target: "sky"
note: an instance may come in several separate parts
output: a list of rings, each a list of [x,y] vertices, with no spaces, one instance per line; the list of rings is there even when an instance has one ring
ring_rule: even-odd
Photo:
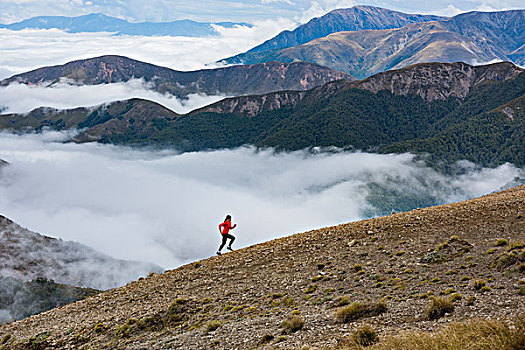
[[[452,202],[474,197],[497,190],[525,171],[507,164],[494,169],[479,169],[465,162],[459,166],[465,171],[461,176],[444,176],[425,166],[410,154],[386,155],[339,151],[312,153],[304,151],[276,153],[272,149],[258,150],[249,147],[227,150],[178,154],[174,151],[149,151],[91,143],[85,144],[61,143],[72,135],[64,133],[52,133],[17,135],[0,133],[0,158],[12,164],[0,170],[0,213],[28,229],[50,236],[80,242],[116,258],[152,262],[167,269],[214,255],[220,242],[218,225],[228,213],[239,226],[232,232],[237,238],[233,247],[238,248],[299,232],[357,220],[373,209],[367,199],[366,185],[373,182],[386,188],[420,195],[431,194],[442,202]]]
[[[420,0],[416,1],[408,0],[322,0],[318,1],[306,0],[245,0],[241,1],[223,0],[203,0],[199,1],[181,0],[151,0],[147,1],[135,0],[124,1],[120,0],[0,0],[0,23],[9,23],[36,16],[49,15],[75,16],[97,12],[137,22],[144,21],[170,21],[180,19],[190,19],[200,21],[223,21],[252,22],[279,17],[290,19],[301,23],[336,8],[351,7],[357,5],[372,5],[412,13],[428,13],[451,16],[461,12],[476,10],[483,10],[487,11],[523,8],[523,0]]]

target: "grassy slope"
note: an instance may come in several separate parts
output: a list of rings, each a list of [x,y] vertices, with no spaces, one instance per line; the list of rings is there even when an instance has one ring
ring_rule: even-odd
[[[498,257],[508,257],[511,244],[523,240],[525,228],[525,185],[510,190],[468,201],[408,212],[306,232],[256,245],[217,257],[213,257],[158,275],[153,275],[123,287],[0,328],[0,338],[10,335],[6,348],[29,347],[38,344],[47,348],[126,348],[131,349],[164,348],[202,349],[211,347],[223,349],[256,347],[263,337],[270,339],[265,348],[299,349],[304,346],[326,348],[337,346],[338,342],[366,322],[378,330],[380,339],[385,341],[402,329],[435,330],[447,323],[476,317],[509,319],[519,313],[525,299],[517,288],[523,277],[523,261],[498,260],[512,262],[509,266],[491,267]],[[386,313],[345,324],[335,323],[335,315],[343,297],[352,302],[377,301],[383,297],[387,307]],[[422,316],[432,294],[448,296],[454,291],[461,294],[461,299],[455,302],[455,312],[436,321],[423,320]],[[283,323],[293,312],[303,319],[304,328],[282,337]],[[525,249],[515,244],[511,254],[525,260]],[[474,288],[474,280],[484,280],[487,288],[478,291]],[[421,261],[426,257],[442,257],[443,261],[434,263]],[[495,241],[505,238],[508,244],[495,247]],[[474,296],[476,300],[469,306],[467,299]]]

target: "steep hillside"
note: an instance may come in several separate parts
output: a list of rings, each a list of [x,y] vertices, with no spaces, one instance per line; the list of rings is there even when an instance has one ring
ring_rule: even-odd
[[[237,66],[214,69],[185,72],[178,71],[135,60],[120,56],[102,56],[89,59],[75,61],[62,65],[40,68],[29,72],[16,75],[0,82],[0,86],[15,82],[26,84],[42,84],[51,86],[61,79],[81,85],[93,85],[111,83],[125,82],[133,78],[137,79],[142,78],[155,90],[161,93],[168,93],[181,98],[197,93],[212,95],[226,95],[233,96],[265,93],[284,90],[305,90],[322,85],[328,82],[341,79],[356,80],[349,75],[310,63],[302,62],[290,64],[274,62],[244,66]]]
[[[145,276],[151,272],[161,272],[162,268],[150,263],[117,260],[76,242],[62,240],[44,236],[26,229],[0,215],[0,276],[14,278],[20,281],[31,281],[37,278],[43,278],[64,284],[101,289],[107,289],[122,285],[141,276]]]
[[[117,18],[105,15],[101,13],[93,13],[91,14],[73,17],[57,16],[40,16],[27,19],[19,22],[8,24],[0,24],[0,28],[4,28],[12,30],[35,29],[56,29],[63,30],[70,33],[95,32],[112,32],[116,35],[133,35],[156,36],[176,36],[201,37],[219,34],[214,25],[230,28],[236,25],[251,26],[251,25],[244,23],[220,22],[222,23],[204,23],[187,20],[180,20],[169,22],[147,22],[133,23]]]
[[[303,44],[318,38],[321,38],[333,33],[344,31],[376,30],[398,28],[402,27],[408,24],[422,22],[443,20],[447,17],[428,15],[408,14],[381,8],[370,6],[356,6],[351,8],[339,9],[334,10],[321,17],[314,18],[307,23],[300,26],[292,31],[283,31],[275,37],[249,50],[248,53],[260,52],[267,51],[267,53],[278,50]],[[247,55],[241,54],[225,60],[226,63],[243,63],[246,59]]]
[[[403,330],[437,331],[452,321],[467,320],[474,318],[510,320],[523,309],[525,294],[525,249],[523,241],[525,226],[525,186],[468,201],[418,210],[301,233],[196,262],[159,275],[152,275],[128,285],[0,328],[5,348],[143,349],[148,348],[183,349],[243,349],[259,347],[264,349],[341,348],[343,340],[366,323],[378,331],[380,342]],[[435,296],[448,308],[427,310]],[[484,336],[497,334],[495,328]]]
[[[500,60],[524,64],[523,46],[525,42],[525,10],[515,10],[489,13],[475,12],[456,16],[448,20],[409,24],[401,28],[382,30],[341,31],[300,45],[273,51],[249,52],[240,56],[244,64],[251,64],[272,61],[288,62],[303,61],[313,62],[339,71],[348,73],[358,78],[364,78],[383,71],[402,68],[413,64],[425,62],[464,62],[472,64]]]

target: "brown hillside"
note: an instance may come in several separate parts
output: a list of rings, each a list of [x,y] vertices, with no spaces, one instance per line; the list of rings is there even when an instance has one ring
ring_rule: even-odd
[[[248,349],[257,347],[295,349],[337,347],[338,341],[365,323],[373,325],[381,340],[403,329],[436,330],[453,320],[465,320],[473,317],[510,319],[525,305],[525,298],[519,288],[524,279],[525,261],[525,185],[502,192],[464,202],[423,209],[306,232],[256,245],[218,257],[214,257],[132,283],[125,286],[0,328],[0,334],[7,348],[164,349]],[[387,311],[378,315],[343,324],[336,322],[336,313],[341,314],[345,301],[378,302],[383,296]],[[454,302],[455,311],[435,320],[424,320],[423,315],[432,295],[447,297],[458,292],[462,298]],[[281,325],[293,312],[298,316],[294,321],[304,320],[303,328],[293,333],[291,325]]]

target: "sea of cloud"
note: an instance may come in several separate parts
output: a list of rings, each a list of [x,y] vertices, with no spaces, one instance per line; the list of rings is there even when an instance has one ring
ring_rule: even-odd
[[[429,168],[409,154],[383,155],[334,150],[314,153],[301,151],[287,153],[247,148],[178,154],[174,151],[148,151],[108,145],[63,143],[72,135],[54,132],[28,135],[0,134],[0,157],[11,164],[2,168],[0,178],[0,213],[35,232],[83,243],[116,258],[147,261],[169,268],[213,255],[219,243],[218,225],[227,213],[238,226],[233,232],[237,237],[237,248],[298,232],[360,219],[373,209],[367,198],[368,184],[373,183],[402,192],[430,193],[442,203],[474,197],[497,190],[518,176],[523,176],[523,170],[507,164],[494,169],[479,169],[467,163],[460,165],[464,170],[461,176],[445,176]]]
[[[45,66],[63,64],[74,60],[112,54],[125,56],[142,61],[183,71],[214,68],[219,66],[214,61],[245,51],[285,29],[293,27],[294,23],[289,20],[277,19],[257,22],[253,27],[239,26],[232,28],[216,27],[221,35],[203,38],[167,37],[114,36],[110,33],[89,33],[71,34],[56,30],[34,30],[12,31],[0,28],[0,79]],[[24,113],[43,106],[61,109],[95,105],[135,97],[148,99],[159,103],[179,113],[184,113],[217,101],[226,96],[208,96],[204,94],[192,94],[182,101],[170,95],[163,95],[153,91],[142,80],[134,80],[129,82],[94,86],[77,86],[65,83],[55,85],[51,88],[40,86],[28,86],[14,83],[6,87],[0,87],[0,113]]]
[[[253,27],[239,26],[232,28],[216,27],[220,35],[200,38],[162,36],[158,37],[132,36],[115,36],[111,33],[84,33],[70,34],[55,29],[45,30],[30,29],[19,31],[0,29],[0,79],[45,66],[63,64],[75,60],[113,54],[125,56],[142,61],[183,71],[213,68],[216,61],[245,51],[276,35],[283,30],[292,28],[296,25],[294,21],[278,18],[274,20],[257,21]]]
[[[13,83],[5,87],[0,87],[0,110],[2,114],[13,113],[26,113],[41,106],[63,109],[100,105],[108,102],[133,98],[141,98],[156,102],[178,113],[182,114],[218,101],[226,97],[221,95],[191,94],[182,100],[170,94],[161,94],[151,89],[149,84],[140,79],[133,79],[127,82],[97,85],[73,85],[66,83],[59,83],[49,87]]]

